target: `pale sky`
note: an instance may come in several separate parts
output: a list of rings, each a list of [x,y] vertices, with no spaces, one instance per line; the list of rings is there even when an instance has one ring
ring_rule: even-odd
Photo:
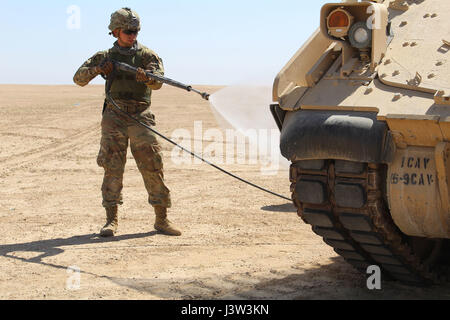
[[[127,6],[138,12],[141,18],[142,30],[138,37],[138,41],[153,50],[163,59],[167,77],[191,84],[233,85],[238,84],[272,85],[274,77],[318,26],[321,6],[330,1],[316,0],[311,1],[297,0],[175,0],[156,1],[84,0],[59,1],[3,0],[1,25],[3,44],[0,53],[0,84],[72,84],[73,74],[82,63],[98,51],[110,48],[115,39],[107,34],[111,13],[120,8]],[[72,5],[80,12],[78,29],[75,11],[67,12]],[[103,79],[98,79],[93,83],[103,83]]]

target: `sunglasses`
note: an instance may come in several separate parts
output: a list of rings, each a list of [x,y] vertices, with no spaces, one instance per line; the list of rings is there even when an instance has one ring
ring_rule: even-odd
[[[123,30],[123,33],[127,35],[136,35],[138,34],[138,30]]]

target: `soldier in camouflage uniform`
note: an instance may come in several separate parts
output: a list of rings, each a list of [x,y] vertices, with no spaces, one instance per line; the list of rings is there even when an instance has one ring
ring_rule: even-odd
[[[101,146],[97,161],[98,165],[104,168],[105,172],[102,188],[103,204],[106,210],[107,223],[101,230],[100,235],[106,237],[114,236],[118,226],[118,205],[122,205],[122,183],[128,145],[130,141],[131,151],[136,161],[138,168],[142,175],[149,197],[149,203],[154,207],[156,216],[155,223],[155,229],[165,234],[178,236],[182,234],[167,218],[167,208],[171,207],[170,191],[164,183],[163,164],[161,154],[161,148],[154,133],[130,119],[108,102],[105,102],[105,108],[103,113]],[[110,50],[99,52],[83,64],[76,73],[73,81],[80,86],[85,86],[98,75],[109,76],[113,70],[113,64],[106,59],[110,59],[128,64],[138,68],[137,77],[115,70],[110,90],[110,95],[119,107],[150,127],[155,125],[155,118],[150,109],[152,90],[159,90],[163,84],[150,80],[145,74],[144,69],[149,70],[158,75],[164,76],[162,60],[152,51],[136,41],[137,35],[140,30],[140,20],[137,13],[128,8],[123,8],[112,14],[109,28],[112,35],[118,39]]]

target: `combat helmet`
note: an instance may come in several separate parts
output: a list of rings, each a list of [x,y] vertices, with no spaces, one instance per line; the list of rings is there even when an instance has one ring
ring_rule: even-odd
[[[109,26],[109,30],[113,31],[119,28],[126,30],[135,30],[140,31],[141,28],[139,15],[134,11],[127,7],[120,9],[115,12],[111,15],[111,21]]]

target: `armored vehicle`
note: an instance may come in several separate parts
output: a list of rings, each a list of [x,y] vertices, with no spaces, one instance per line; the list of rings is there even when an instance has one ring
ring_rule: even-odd
[[[292,198],[303,221],[311,225],[313,231],[354,267],[364,272],[372,265],[378,265],[386,277],[415,285],[424,285],[439,282],[446,276],[450,254],[448,242],[450,235],[450,21],[450,0],[379,0],[375,1],[348,1],[325,4],[321,10],[320,27],[280,72],[274,81],[272,113],[281,131],[280,148],[283,156],[292,162],[290,172]]]

